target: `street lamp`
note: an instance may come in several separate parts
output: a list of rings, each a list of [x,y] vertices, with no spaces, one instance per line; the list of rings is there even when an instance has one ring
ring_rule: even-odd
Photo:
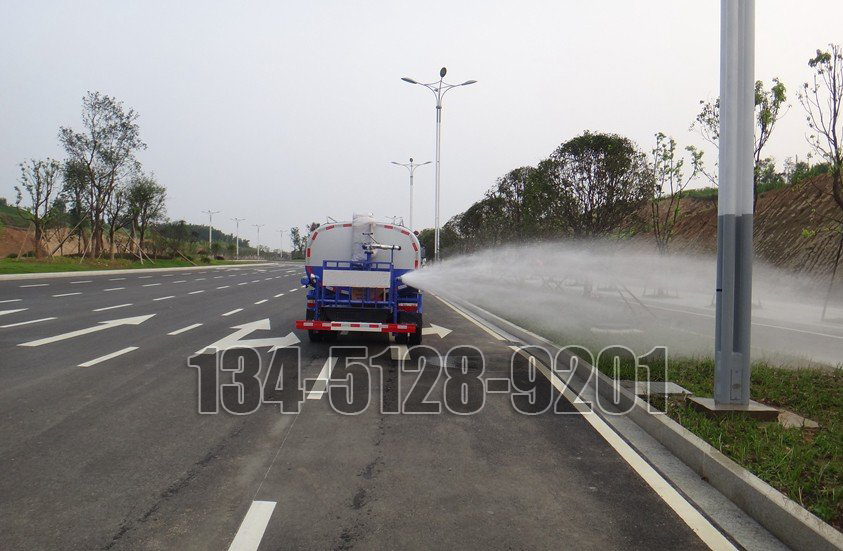
[[[260,258],[260,228],[266,225],[264,224],[253,224],[253,226],[257,228],[257,256],[259,260]]]
[[[239,222],[245,220],[245,218],[237,218],[235,217],[230,220],[235,221],[236,225],[236,258],[239,259]]]
[[[222,212],[220,211],[213,211],[209,209],[205,211],[200,211],[209,215],[209,241],[208,254],[211,255],[212,237],[212,219],[213,215]]]
[[[392,164],[405,167],[409,170],[410,193],[409,220],[409,229],[413,231],[413,178],[415,169],[417,168],[431,163],[431,161],[428,161],[421,163],[414,164],[412,156],[409,163],[402,163],[391,161]]]
[[[280,254],[280,260],[284,261],[283,260],[283,235],[284,231],[285,230],[281,229],[276,230],[278,231],[280,235],[279,240],[280,250],[279,248]]]
[[[421,83],[407,77],[402,77],[402,80],[411,84],[419,85],[425,87],[434,93],[436,100],[436,145],[435,168],[435,226],[434,253],[435,260],[439,261],[440,227],[440,148],[441,126],[442,99],[445,93],[451,89],[476,83],[476,80],[469,80],[457,85],[445,83],[443,80],[447,71],[445,67],[440,68],[440,80],[429,83]]]

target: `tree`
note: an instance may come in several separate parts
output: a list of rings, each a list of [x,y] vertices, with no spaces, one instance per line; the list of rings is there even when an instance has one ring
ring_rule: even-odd
[[[71,221],[74,229],[70,231],[77,235],[77,253],[81,255],[83,250],[88,251],[88,241],[86,230],[88,223],[89,208],[87,204],[87,199],[89,195],[85,167],[80,163],[70,160],[65,160],[63,168],[63,192],[70,202],[70,209]]]
[[[45,160],[38,160],[32,159],[20,164],[21,175],[19,181],[20,185],[15,187],[17,195],[17,206],[21,216],[30,221],[34,227],[34,253],[37,259],[41,257],[41,252],[44,229],[49,222],[51,214],[53,214],[53,202],[60,193],[56,186],[61,169],[61,164],[57,161],[49,158]],[[29,203],[28,207],[21,207],[24,192],[26,193]]]
[[[773,78],[769,91],[764,89],[764,83],[760,80],[756,81],[754,94],[755,114],[755,133],[754,154],[755,170],[753,190],[754,201],[753,206],[757,202],[758,190],[758,172],[762,159],[762,152],[770,137],[776,124],[786,112],[787,91],[785,85],[777,78]],[[708,142],[719,148],[720,104],[720,98],[713,101],[700,100],[701,110],[691,125],[691,129],[696,130]],[[713,184],[717,186],[717,180],[713,173],[702,171]]]
[[[640,152],[631,140],[614,134],[592,133],[587,131],[582,135],[565,142],[554,151],[544,166],[549,182],[557,191],[560,197],[559,209],[562,216],[561,221],[573,237],[588,238],[607,234],[618,227],[628,217],[634,214],[653,193],[652,176],[644,154]]]
[[[109,257],[113,260],[115,256],[115,234],[117,230],[125,224],[127,213],[127,189],[121,186],[116,188],[107,202],[104,211],[104,220],[108,228],[109,250]]]
[[[141,173],[133,178],[127,189],[128,208],[128,214],[131,221],[131,235],[134,240],[137,231],[137,241],[138,255],[142,254],[141,250],[144,246],[145,236],[149,225],[163,218],[165,213],[166,189],[155,180],[154,175],[145,175]]]
[[[811,133],[808,137],[809,144],[829,165],[832,183],[831,194],[838,207],[843,211],[843,141],[843,114],[843,50],[840,45],[830,44],[827,51],[816,50],[816,56],[809,60],[808,64],[814,71],[811,84],[805,83],[799,97],[801,103],[806,113],[806,117]],[[843,220],[836,219],[840,240],[835,258],[822,315],[824,320],[828,303],[843,249]]]
[[[112,195],[118,183],[136,167],[135,153],[146,147],[139,137],[138,114],[132,109],[126,110],[121,102],[99,92],[88,92],[83,99],[82,131],[78,132],[70,128],[60,127],[59,137],[75,170],[83,177],[88,189],[88,204],[92,226],[93,255],[98,257],[103,247],[103,217],[107,202]]]
[[[677,155],[677,145],[674,139],[660,132],[656,134],[656,144],[652,152],[653,160],[654,193],[651,199],[651,218],[653,230],[659,252],[667,255],[670,240],[673,235],[673,231],[680,212],[680,205],[684,190],[690,182],[700,173],[702,166],[702,152],[690,145],[686,149],[691,156],[691,173],[686,178],[685,171],[685,159]]]
[[[293,248],[293,252],[302,253],[306,241],[298,227],[291,227],[290,230],[290,237],[292,244]]]

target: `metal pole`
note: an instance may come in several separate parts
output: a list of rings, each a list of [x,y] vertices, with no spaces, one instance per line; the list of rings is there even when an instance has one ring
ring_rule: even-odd
[[[441,103],[441,95],[437,93],[436,116],[436,137],[435,160],[435,226],[434,249],[434,258],[438,263],[440,256],[439,252],[440,250],[440,149],[441,127],[441,114],[442,110]]]
[[[208,254],[211,255],[212,239],[212,219],[213,215],[222,211],[213,211],[209,210],[203,211],[201,212],[209,214],[209,237],[208,242],[209,240]]]
[[[245,220],[245,218],[232,218],[233,222],[234,220],[236,224],[236,258],[239,259],[239,222]]]
[[[720,135],[719,158],[715,354],[714,404],[748,405],[749,401],[750,379],[750,354],[752,283],[754,108],[754,0],[721,0],[720,109]]]
[[[283,235],[284,229],[280,229],[278,230],[279,234],[279,246],[280,244],[279,252],[280,260],[283,260]]]
[[[408,170],[410,179],[410,201],[409,224],[408,229],[413,230],[413,196],[414,192],[413,187],[413,182],[414,172],[417,168],[432,163],[428,161],[416,164],[415,165],[414,160],[411,156],[408,163],[402,163],[391,161],[392,164],[405,167]]]
[[[260,259],[260,228],[264,226],[266,224],[254,224],[256,225],[252,225],[257,228],[257,258]]]
[[[414,169],[410,169],[410,193],[409,216],[409,228],[411,232],[413,229],[413,177]]]

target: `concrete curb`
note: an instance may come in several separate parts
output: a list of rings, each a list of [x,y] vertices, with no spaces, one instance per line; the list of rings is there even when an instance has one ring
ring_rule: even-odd
[[[266,266],[273,265],[273,263],[259,263],[243,262],[245,263],[218,265],[200,265],[184,267],[152,268],[123,269],[107,270],[84,270],[68,272],[51,272],[16,274],[0,274],[0,281],[35,279],[46,279],[87,276],[112,275],[122,275],[126,274],[159,272],[174,271],[181,271],[201,269],[219,269],[236,267],[241,266]]]
[[[838,551],[843,549],[843,533],[839,532],[771,486],[665,415],[649,413],[645,401],[621,387],[619,391],[621,409],[628,409],[630,418],[721,493],[788,546],[799,551]],[[560,351],[560,347],[551,341],[481,308],[454,297],[445,297],[451,302],[463,308],[476,317],[497,326],[526,344],[544,347],[555,354]],[[600,378],[596,390],[609,401],[615,400],[613,380],[583,361],[579,361],[575,375],[582,385],[588,384],[592,377]]]

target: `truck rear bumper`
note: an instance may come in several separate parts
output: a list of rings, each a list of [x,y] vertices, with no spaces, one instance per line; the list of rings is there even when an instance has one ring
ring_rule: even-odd
[[[391,333],[414,333],[416,330],[416,324],[350,322],[326,321],[296,320],[296,328],[303,330],[328,331],[351,331],[368,332]]]

